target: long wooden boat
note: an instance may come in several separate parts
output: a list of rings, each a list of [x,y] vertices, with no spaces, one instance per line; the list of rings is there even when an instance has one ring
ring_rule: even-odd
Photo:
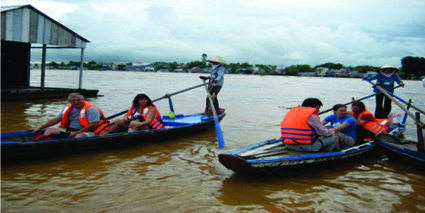
[[[5,133],[1,133],[1,161],[6,161],[16,159],[39,158],[57,155],[63,155],[69,153],[77,153],[85,151],[98,150],[135,144],[141,144],[149,142],[163,140],[169,138],[174,138],[196,133],[215,127],[215,122],[213,117],[209,117],[199,113],[197,114],[186,115],[178,114],[175,119],[171,119],[167,116],[163,116],[163,121],[166,128],[159,130],[145,130],[133,132],[127,132],[96,136],[50,140],[35,141],[36,136],[42,133],[43,130],[35,133],[28,131]],[[220,121],[227,115],[223,113],[217,117]]]
[[[384,149],[387,155],[390,160],[398,161],[400,160],[409,164],[423,168],[425,168],[425,152],[418,152],[418,145],[416,141],[405,140],[401,140],[400,138],[385,134],[381,134],[377,136],[380,140],[376,143]]]
[[[334,152],[323,152],[313,153],[299,152],[288,150],[282,142],[280,138],[276,138],[248,146],[234,151],[227,154],[222,153],[218,155],[219,161],[227,168],[234,171],[235,173],[253,175],[260,175],[273,176],[293,173],[298,171],[307,167],[315,167],[320,165],[332,163],[341,161],[343,159],[351,158],[368,152],[372,150],[376,147],[376,142],[372,140],[359,145]],[[389,134],[397,136],[406,130],[404,125],[400,125],[390,130]]]

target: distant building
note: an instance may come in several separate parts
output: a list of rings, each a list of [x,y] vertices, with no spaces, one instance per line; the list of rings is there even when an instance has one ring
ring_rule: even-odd
[[[363,77],[363,73],[362,73],[357,70],[355,70],[349,73],[350,78],[351,77]]]
[[[363,77],[367,77],[368,78],[373,76],[377,74],[377,72],[375,71],[368,71],[368,72],[363,74]]]
[[[317,76],[325,76],[329,75],[329,73],[330,69],[325,67],[317,67],[316,70]]]
[[[149,72],[153,72],[156,70],[152,67],[144,67],[142,71]]]
[[[316,77],[319,75],[315,72],[300,72],[299,71],[298,76],[311,77]]]

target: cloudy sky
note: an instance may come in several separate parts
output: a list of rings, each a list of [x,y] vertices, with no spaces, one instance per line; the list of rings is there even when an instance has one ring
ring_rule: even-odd
[[[200,60],[204,52],[210,57],[219,55],[228,63],[247,62],[251,64],[269,64],[283,66],[289,66],[295,64],[307,64],[314,66],[329,62],[340,63],[346,66],[368,65],[379,66],[386,64],[401,66],[401,59],[406,56],[425,57],[425,0],[419,0],[213,0],[157,0],[153,1],[141,0],[58,0],[54,1],[24,0],[1,0],[1,6],[8,5],[30,4],[39,10],[90,41],[85,51],[85,61],[124,63],[131,62],[188,62]],[[63,50],[57,51],[48,50],[47,61],[79,61],[80,50]],[[40,61],[40,50],[32,50],[32,61]]]

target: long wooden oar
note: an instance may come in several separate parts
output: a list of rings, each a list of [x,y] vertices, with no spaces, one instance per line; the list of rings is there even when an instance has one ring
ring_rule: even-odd
[[[219,144],[219,148],[222,149],[224,148],[225,143],[223,138],[222,133],[219,122],[218,118],[213,101],[210,93],[209,92],[208,88],[206,85],[205,80],[203,80],[205,87],[206,91],[210,104],[213,114],[215,123],[216,131]]]
[[[416,120],[416,116],[411,112],[405,108],[402,104],[403,103],[401,103],[393,97],[384,89],[378,85],[376,84],[374,84],[374,88],[375,87],[379,90],[386,96],[402,109],[404,111],[413,119]]]
[[[422,110],[418,107],[413,105],[412,103],[404,101],[404,100],[392,93],[391,92],[391,96],[394,97],[403,103],[413,108],[421,113],[421,114],[425,115],[425,111]],[[373,85],[375,85],[374,83],[368,80],[365,80],[368,82]]]
[[[166,94],[162,97],[156,99],[151,102],[155,102],[162,99],[171,97],[171,96],[184,92],[200,87],[211,83],[204,83],[199,85],[198,85],[182,90],[169,94]],[[126,113],[128,112],[128,108],[127,110],[125,110],[121,112],[117,113],[106,118],[108,120],[110,119]]]
[[[367,99],[371,97],[373,97],[377,95],[378,94],[380,93],[375,93],[370,95],[369,95],[359,99],[354,100],[350,102],[344,104],[345,106],[353,103],[356,101],[359,101]],[[333,108],[323,111],[320,112],[319,115],[326,113],[333,110],[331,109]],[[396,89],[402,86],[397,86],[393,88]]]

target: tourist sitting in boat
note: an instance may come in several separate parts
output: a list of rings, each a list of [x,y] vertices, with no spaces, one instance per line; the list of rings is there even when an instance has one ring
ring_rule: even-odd
[[[121,132],[130,132],[142,130],[155,129],[163,129],[164,125],[162,121],[162,118],[160,113],[149,97],[145,94],[139,94],[134,97],[133,103],[129,108],[128,112],[126,114],[123,118],[119,118],[114,120],[111,126],[107,131],[106,134],[116,132],[116,131]]]
[[[283,142],[289,150],[304,152],[317,152],[321,151],[326,152],[330,152],[335,149],[338,141],[338,138],[333,130],[329,130],[322,124],[318,115],[319,109],[323,104],[318,98],[308,98],[303,101],[302,106],[293,108],[286,114],[281,123],[281,138]]]
[[[59,138],[74,137],[76,138],[81,137],[92,136],[96,135],[97,130],[100,129],[99,124],[106,120],[101,109],[94,105],[84,100],[84,98],[81,94],[77,93],[71,93],[68,97],[69,105],[62,110],[55,118],[51,119],[44,124],[36,128],[29,129],[36,132],[42,129],[61,123],[59,128],[47,128],[40,139]]]
[[[351,110],[348,115],[352,115],[356,122],[356,137],[357,139],[356,144],[362,144],[365,138],[372,139],[376,139],[375,135],[381,133],[385,133],[391,123],[390,119],[376,119],[371,112],[368,111],[362,101],[356,101],[352,103]]]
[[[345,105],[341,104],[335,104],[332,109],[334,113],[333,115],[330,115],[326,117],[322,120],[322,124],[325,125],[330,122],[330,130],[333,130],[335,132],[339,139],[339,146],[340,148],[347,147],[351,147],[355,145],[356,139],[356,135],[355,131],[356,123],[353,117],[348,115],[347,114],[347,108]]]

